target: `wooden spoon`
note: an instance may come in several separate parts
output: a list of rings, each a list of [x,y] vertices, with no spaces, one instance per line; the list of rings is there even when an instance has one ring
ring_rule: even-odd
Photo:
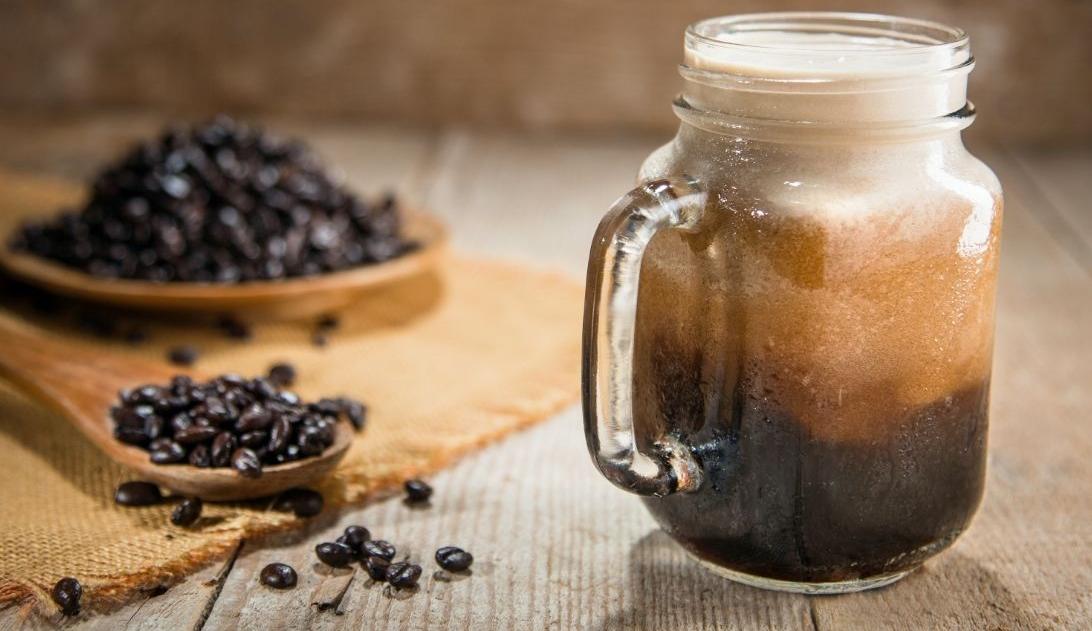
[[[25,221],[53,217],[61,208],[77,206],[86,193],[85,186],[77,182],[55,177],[17,173],[0,168],[0,268],[25,282],[52,292],[85,300],[151,311],[202,313],[237,313],[251,319],[282,319],[301,318],[345,307],[370,289],[433,269],[446,251],[447,233],[442,222],[424,212],[408,210],[403,214],[403,237],[418,243],[415,250],[386,262],[318,276],[271,281],[259,281],[234,284],[169,283],[99,278],[30,254],[11,250],[8,246],[11,237]]]
[[[264,468],[260,478],[244,478],[230,468],[199,468],[187,464],[159,465],[150,463],[148,451],[118,441],[113,435],[113,422],[107,411],[116,403],[118,390],[149,384],[165,384],[176,373],[163,365],[112,355],[91,347],[70,343],[60,344],[0,311],[0,375],[61,414],[110,458],[133,471],[139,479],[154,482],[177,493],[213,501],[239,500],[273,495],[288,488],[312,484],[332,471],[347,452],[352,440],[352,432],[343,422],[338,424],[334,443],[318,456]]]

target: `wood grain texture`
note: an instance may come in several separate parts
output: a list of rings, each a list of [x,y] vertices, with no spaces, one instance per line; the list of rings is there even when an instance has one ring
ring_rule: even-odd
[[[938,20],[968,29],[978,61],[970,94],[982,114],[972,133],[997,140],[1075,144],[1092,140],[1092,84],[1078,70],[1092,65],[1092,39],[1085,36],[1092,21],[1092,3],[1078,0],[846,0],[835,3],[810,0],[600,0],[591,3],[568,0],[448,0],[441,2],[322,0],[255,0],[219,1],[115,0],[107,4],[59,0],[48,2],[0,2],[0,110],[35,113],[152,108],[192,114],[220,110],[326,117],[359,117],[425,125],[515,126],[532,129],[649,130],[669,131],[677,124],[668,105],[681,84],[676,69],[681,57],[683,28],[692,21],[723,14],[760,11],[833,9],[885,13]]]
[[[1092,277],[1040,214],[1043,187],[1080,187],[1080,182],[1047,180],[1022,166],[1025,155],[986,154],[1006,185],[1007,205],[998,318],[987,496],[969,532],[950,550],[895,586],[869,593],[815,598],[755,590],[723,581],[699,568],[657,528],[637,499],[620,492],[597,475],[586,452],[577,408],[467,459],[432,479],[437,491],[429,508],[414,510],[393,499],[322,518],[294,537],[245,544],[202,628],[441,629],[1086,629],[1092,622],[1092,462],[1087,410],[1092,406],[1092,356],[1084,349],[1092,310]],[[455,246],[581,273],[592,228],[611,201],[630,187],[638,164],[657,143],[654,139],[595,141],[475,134],[453,130],[434,140],[408,134],[403,147],[394,135],[384,136],[393,148],[421,158],[400,188],[453,223]],[[315,567],[314,543],[335,538],[347,524],[363,524],[427,567],[419,594],[399,599],[358,572],[351,581]],[[449,583],[433,578],[432,553],[441,545],[459,545],[476,554],[473,576]],[[190,600],[178,586],[151,601],[182,602],[139,628],[160,629],[191,628],[199,599]],[[300,573],[301,586],[286,593],[258,586],[256,573],[272,560],[292,563]],[[346,147],[369,147],[375,130],[338,135]],[[124,628],[132,607],[86,623]],[[364,158],[346,149],[347,164],[363,164]],[[13,612],[0,612],[0,625],[13,625]],[[316,598],[337,604],[323,611],[311,603]],[[1089,210],[1077,195],[1071,208]]]

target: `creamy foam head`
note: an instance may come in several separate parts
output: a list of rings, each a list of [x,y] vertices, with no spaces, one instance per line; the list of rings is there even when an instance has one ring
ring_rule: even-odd
[[[716,18],[696,23],[687,30],[683,76],[688,80],[684,95],[693,107],[745,117],[789,121],[850,123],[922,121],[956,112],[966,105],[966,78],[974,64],[964,32],[935,23],[872,15],[828,13],[775,13]]]

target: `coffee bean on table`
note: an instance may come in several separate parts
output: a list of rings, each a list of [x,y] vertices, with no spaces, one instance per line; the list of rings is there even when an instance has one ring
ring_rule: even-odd
[[[359,401],[346,397],[341,397],[339,401],[340,402],[342,411],[356,431],[361,431],[364,427],[366,419],[366,407]]]
[[[437,550],[435,554],[435,558],[438,564],[444,569],[453,572],[459,572],[467,570],[473,562],[473,556],[468,552],[460,548],[452,546],[445,546]]]
[[[248,478],[256,478],[261,477],[262,471],[262,466],[258,455],[251,449],[244,447],[240,447],[234,451],[231,457],[231,463],[233,468],[241,475]]]
[[[196,361],[199,355],[198,351],[194,346],[188,345],[172,347],[168,352],[168,360],[173,364],[187,367],[193,365]]]
[[[162,502],[163,497],[158,486],[149,482],[137,481],[129,481],[119,485],[115,492],[115,503],[119,505],[134,507],[154,505]]]
[[[271,366],[268,373],[268,379],[276,385],[280,387],[291,387],[294,383],[296,379],[296,368],[291,364],[282,362]]]
[[[392,560],[396,553],[396,548],[390,543],[384,540],[370,540],[363,543],[361,547],[362,554],[373,557],[378,557],[388,561]]]
[[[52,599],[60,608],[63,614],[67,616],[72,616],[79,613],[83,591],[82,586],[76,578],[70,577],[64,577],[58,581],[54,586],[51,593]]]
[[[320,561],[332,567],[346,567],[353,559],[354,555],[352,549],[348,546],[340,543],[332,542],[318,544],[315,548],[316,554]]]
[[[364,569],[373,580],[381,582],[386,581],[386,573],[390,564],[389,561],[381,557],[369,556],[364,559],[363,564]]]
[[[386,571],[386,581],[391,585],[398,588],[411,588],[416,586],[423,569],[418,565],[406,562],[391,563]]]
[[[311,517],[320,513],[323,507],[324,501],[322,495],[316,491],[304,488],[293,488],[282,492],[274,502],[273,509],[280,511],[291,511],[298,517]]]
[[[184,499],[176,506],[172,512],[170,519],[174,525],[186,527],[192,525],[198,520],[201,514],[203,503],[200,498],[193,497]]]
[[[428,501],[433,492],[432,487],[423,481],[418,479],[413,479],[405,482],[404,487],[406,494],[406,500],[411,503],[422,503]]]
[[[289,565],[281,563],[270,563],[261,570],[260,576],[260,580],[263,585],[277,589],[290,589],[296,585],[298,579],[296,571]]]
[[[365,527],[357,525],[351,525],[345,528],[343,536],[349,541],[350,547],[360,554],[363,544],[371,539],[370,531]]]

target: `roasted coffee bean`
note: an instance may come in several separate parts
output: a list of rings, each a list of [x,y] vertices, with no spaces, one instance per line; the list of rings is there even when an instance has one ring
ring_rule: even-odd
[[[235,427],[238,432],[248,432],[256,430],[265,430],[273,421],[273,415],[269,409],[262,405],[254,403],[245,410],[236,422]]]
[[[296,377],[296,371],[293,365],[288,363],[277,363],[270,367],[268,375],[268,379],[276,385],[280,387],[290,387],[294,384]]]
[[[256,450],[267,445],[269,438],[268,433],[263,431],[254,431],[239,435],[239,441],[240,445],[251,448]]]
[[[72,616],[79,613],[81,605],[80,603],[83,591],[82,586],[78,580],[72,577],[64,577],[57,582],[54,586],[51,593],[52,599],[59,607],[62,613],[67,616]]]
[[[318,330],[332,330],[337,328],[340,324],[340,320],[335,314],[324,314],[317,319],[316,326]]]
[[[278,589],[290,589],[296,585],[298,579],[296,571],[289,565],[281,563],[270,563],[261,570],[260,577],[261,584]]]
[[[206,468],[212,466],[211,455],[209,447],[205,445],[196,445],[190,452],[188,458],[188,462],[195,467]]]
[[[423,569],[418,565],[406,562],[391,563],[386,571],[386,581],[391,585],[398,588],[411,588],[416,586]]]
[[[473,562],[473,556],[468,552],[457,547],[451,546],[447,546],[441,548],[436,551],[435,556],[436,561],[443,569],[454,572],[465,571]]]
[[[206,442],[217,436],[220,432],[215,426],[193,425],[183,430],[175,433],[174,440],[183,445],[193,445]]]
[[[396,548],[390,543],[384,540],[368,540],[363,543],[361,547],[362,554],[369,556],[379,557],[389,561],[393,559],[396,553]]]
[[[150,441],[142,426],[139,428],[121,425],[117,425],[114,430],[114,435],[119,441],[134,445],[145,445]]]
[[[128,344],[136,346],[145,342],[148,338],[147,332],[138,328],[128,328],[123,334],[123,338]]]
[[[281,493],[275,501],[273,506],[274,510],[287,512],[291,511],[298,517],[311,517],[320,513],[324,504],[323,496],[316,491],[304,488],[292,488]]]
[[[161,416],[152,416],[145,419],[144,424],[144,433],[150,441],[155,441],[162,435],[165,424]]]
[[[348,546],[340,543],[332,542],[318,544],[315,548],[316,554],[320,561],[332,567],[346,567],[353,559],[354,555],[352,549]]]
[[[411,503],[420,503],[427,502],[430,498],[433,492],[432,487],[423,481],[418,479],[413,479],[405,482],[404,487],[406,494],[406,500]]]
[[[168,352],[168,360],[173,364],[187,367],[193,365],[196,361],[199,354],[197,349],[190,345],[184,345],[171,348]]]
[[[233,434],[226,432],[221,432],[213,440],[210,453],[212,465],[216,467],[223,467],[228,466],[231,462],[231,457],[237,446],[237,440]]]
[[[156,464],[170,464],[182,462],[187,456],[187,452],[179,443],[171,441],[160,448],[150,452],[150,461]]]
[[[115,491],[115,504],[132,507],[153,505],[161,503],[163,499],[161,492],[158,486],[149,482],[137,481],[131,481],[120,484]]]
[[[187,527],[193,524],[199,519],[203,506],[202,499],[194,497],[183,499],[173,510],[170,518],[172,523],[178,526]]]
[[[231,463],[233,468],[241,475],[248,478],[257,478],[262,476],[262,467],[259,456],[251,449],[244,447],[240,447],[234,451],[231,457]]]
[[[314,332],[311,338],[311,342],[313,346],[318,347],[324,347],[328,344],[328,339],[325,333],[321,332]]]
[[[363,566],[367,573],[373,580],[382,582],[386,580],[386,572],[391,562],[381,557],[370,556],[363,559]]]
[[[201,125],[171,130],[154,141],[142,143],[97,176],[91,188],[92,194],[81,210],[47,222],[28,222],[17,231],[12,246],[104,278],[130,278],[160,282],[209,282],[228,283],[314,275],[387,260],[412,250],[415,245],[400,238],[401,222],[399,209],[391,196],[372,204],[355,197],[326,174],[317,160],[301,143],[277,139],[256,128],[222,116]],[[112,334],[115,327],[109,318],[86,316],[84,326],[100,335]],[[321,323],[330,329],[337,321],[326,316]]]
[[[282,417],[274,421],[269,433],[269,442],[267,448],[269,452],[278,454],[284,451],[288,443],[288,439],[291,432],[291,425],[288,420]]]
[[[358,401],[349,398],[343,397],[340,399],[342,410],[356,431],[361,431],[364,427],[366,419],[366,407]]]
[[[239,340],[248,340],[252,338],[253,334],[249,325],[231,316],[225,316],[218,321],[218,325],[227,337]]]
[[[257,473],[261,464],[279,464],[321,454],[335,442],[339,415],[344,414],[344,399],[322,399],[313,403],[304,403],[295,392],[281,391],[267,378],[246,379],[238,375],[226,374],[207,382],[197,383],[187,377],[177,376],[165,387],[150,384],[119,393],[120,404],[111,408],[115,436],[120,440],[147,449],[153,462],[164,463],[182,462],[188,455],[193,466],[232,467],[232,458],[239,448],[247,448],[257,460],[258,468],[250,466],[251,456],[245,456],[242,461],[247,472]]]
[[[344,531],[343,535],[348,541],[351,548],[358,553],[363,552],[363,544],[371,539],[370,531],[365,527],[357,525],[349,525]]]

